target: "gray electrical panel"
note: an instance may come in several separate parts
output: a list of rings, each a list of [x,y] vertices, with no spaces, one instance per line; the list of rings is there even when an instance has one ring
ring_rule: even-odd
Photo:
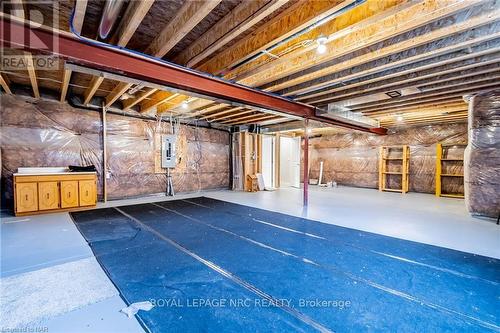
[[[161,168],[175,168],[176,164],[176,135],[165,135],[162,136],[161,159]]]

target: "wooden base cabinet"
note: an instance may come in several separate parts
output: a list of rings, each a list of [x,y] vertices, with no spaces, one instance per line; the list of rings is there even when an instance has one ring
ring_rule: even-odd
[[[61,208],[70,208],[79,206],[79,181],[75,180],[69,180],[60,182],[61,202]]]
[[[38,184],[35,182],[29,182],[23,183],[15,184],[15,204],[16,208],[15,209],[16,213],[33,212],[38,210],[38,189],[37,191]]]
[[[73,210],[83,207],[91,207],[96,205],[97,199],[97,178],[96,173],[61,173],[57,174],[14,174],[14,186],[15,196],[14,209],[15,215],[28,215],[49,212]]]

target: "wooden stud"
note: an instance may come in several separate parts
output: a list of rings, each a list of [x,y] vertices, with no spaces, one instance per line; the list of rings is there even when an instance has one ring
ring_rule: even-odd
[[[441,180],[442,166],[441,162],[442,156],[442,145],[443,144],[440,143],[436,144],[436,162],[435,167],[436,165],[435,180],[435,195],[439,197],[441,194]]]

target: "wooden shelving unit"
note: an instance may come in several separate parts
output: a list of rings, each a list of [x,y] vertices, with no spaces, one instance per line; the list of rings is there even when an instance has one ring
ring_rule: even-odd
[[[443,178],[449,177],[450,178],[462,178],[463,182],[463,174],[443,173],[443,167],[447,170],[445,166],[448,164],[459,165],[463,168],[463,152],[461,158],[455,157],[448,157],[450,149],[463,149],[467,146],[464,144],[444,144],[438,143],[436,146],[436,169],[435,190],[436,196],[444,197],[459,198],[464,198],[464,193],[443,193]]]
[[[381,146],[379,154],[379,190],[382,191],[406,193],[409,189],[409,161],[410,155],[409,146],[405,145],[401,146]],[[388,176],[396,176],[401,177],[401,188],[388,188]],[[398,172],[392,169],[398,167]]]

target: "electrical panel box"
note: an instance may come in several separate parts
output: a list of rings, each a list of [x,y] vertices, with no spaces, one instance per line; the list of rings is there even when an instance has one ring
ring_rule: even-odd
[[[161,168],[175,168],[176,164],[176,135],[163,135],[162,138],[161,161]]]

